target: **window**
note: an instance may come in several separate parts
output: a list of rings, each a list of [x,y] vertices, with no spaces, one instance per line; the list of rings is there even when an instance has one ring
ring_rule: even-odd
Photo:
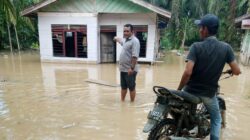
[[[134,28],[134,32],[136,37],[139,39],[140,43],[140,50],[139,57],[145,58],[146,56],[147,45],[148,31],[148,26],[146,25],[135,25]]]
[[[52,30],[52,35],[53,51],[53,55],[57,57],[72,57],[83,58],[87,58],[87,26],[85,25],[53,25],[51,26]]]

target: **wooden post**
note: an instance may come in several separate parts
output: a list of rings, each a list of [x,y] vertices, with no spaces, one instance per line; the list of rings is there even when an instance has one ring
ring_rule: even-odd
[[[63,45],[63,53],[64,57],[66,57],[66,53],[65,42],[65,33],[67,32],[63,31],[62,31]]]
[[[75,39],[74,37],[74,43],[75,53],[75,57],[78,57],[78,53],[77,40],[77,31],[76,31],[72,33],[74,33],[74,35]]]

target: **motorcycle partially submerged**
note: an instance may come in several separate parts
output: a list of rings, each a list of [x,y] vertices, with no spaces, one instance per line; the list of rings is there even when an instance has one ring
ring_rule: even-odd
[[[149,133],[148,140],[172,140],[185,139],[183,138],[190,139],[200,139],[204,138],[210,134],[210,117],[208,112],[205,107],[202,103],[195,103],[188,101],[182,97],[175,94],[170,90],[166,88],[158,86],[153,86],[153,90],[157,97],[154,105],[153,110],[149,111],[148,116],[147,115],[148,120],[144,127],[143,132],[145,133]],[[218,88],[216,96],[218,100],[219,105],[222,118],[222,127],[225,127],[225,118],[226,104],[224,99],[220,95],[219,86]],[[222,79],[226,79],[232,76],[232,72],[229,70],[221,74],[228,74],[230,75]]]

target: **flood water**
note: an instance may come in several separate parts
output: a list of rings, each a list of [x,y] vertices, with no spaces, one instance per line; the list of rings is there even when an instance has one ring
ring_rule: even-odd
[[[183,57],[172,55],[167,56],[164,63],[158,63],[154,65],[141,64],[139,73],[137,79],[137,94],[135,103],[130,103],[128,95],[124,103],[120,103],[120,88],[104,86],[85,82],[86,79],[93,79],[106,81],[119,84],[119,70],[116,64],[71,64],[41,63],[37,53],[25,53],[18,55],[0,54],[0,139],[3,140],[145,140],[148,135],[141,132],[147,119],[147,113],[152,107],[156,96],[152,93],[152,86],[158,85],[176,89],[179,83],[184,67],[184,61]],[[224,140],[249,140],[250,118],[250,68],[242,66],[240,66],[243,72],[241,76],[224,80],[220,82],[222,92],[227,104],[227,127],[223,129],[221,139]]]

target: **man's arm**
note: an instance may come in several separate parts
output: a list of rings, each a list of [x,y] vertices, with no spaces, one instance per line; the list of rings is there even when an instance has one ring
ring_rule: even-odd
[[[131,63],[131,67],[128,71],[128,75],[134,74],[133,73],[134,69],[136,64],[137,64],[137,57],[132,57]]]
[[[185,71],[184,71],[179,85],[177,90],[182,90],[182,88],[186,85],[189,80],[191,76],[193,71],[194,63],[193,61],[188,61],[186,65]]]
[[[241,74],[241,71],[237,63],[236,62],[232,47],[230,45],[227,50],[227,59],[226,60],[230,67],[232,71],[233,76],[234,75],[238,75]]]
[[[133,42],[132,49],[132,56],[131,63],[131,67],[128,71],[129,76],[131,74],[132,74],[137,63],[138,57],[139,57],[140,45],[139,40],[135,42]]]
[[[113,40],[117,42],[121,45],[123,45],[122,39],[116,36],[115,36]]]
[[[229,65],[232,71],[233,76],[234,75],[238,75],[241,74],[241,71],[238,65],[235,60],[231,62],[230,61]]]
[[[197,58],[196,57],[196,51],[195,44],[192,44],[188,54],[187,56],[186,63],[187,61],[185,69],[182,76],[181,80],[177,89],[178,90],[182,90],[182,89],[188,82],[192,74],[193,70],[193,68],[195,64]]]
[[[133,71],[133,68],[134,70],[136,63],[137,65],[137,57],[132,57],[132,63],[131,61],[132,65],[131,67]]]

